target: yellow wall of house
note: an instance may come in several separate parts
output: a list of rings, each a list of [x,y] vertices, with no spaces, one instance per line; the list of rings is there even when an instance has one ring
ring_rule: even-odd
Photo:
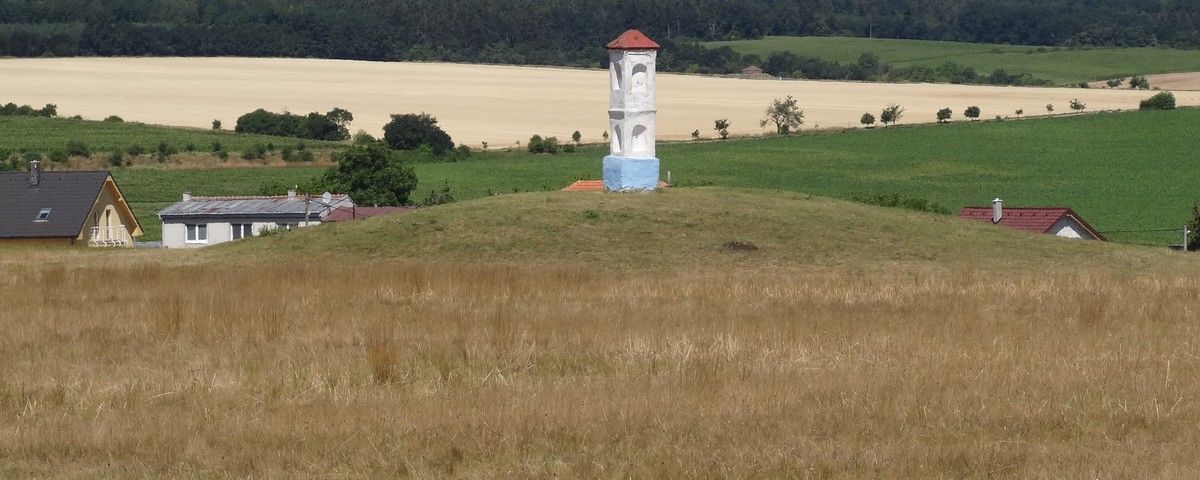
[[[105,221],[105,211],[111,207],[110,222],[114,224],[124,225],[128,241],[131,247],[134,236],[140,236],[141,232],[135,230],[137,224],[131,215],[127,207],[118,200],[116,187],[109,180],[105,185],[88,215],[76,240],[86,245],[92,235],[92,228],[98,226],[103,227],[108,225]]]

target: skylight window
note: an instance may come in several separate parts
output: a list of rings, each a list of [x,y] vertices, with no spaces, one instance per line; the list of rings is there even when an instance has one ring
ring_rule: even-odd
[[[42,208],[39,212],[35,220],[37,222],[44,222],[48,221],[48,219],[51,213],[52,208]]]

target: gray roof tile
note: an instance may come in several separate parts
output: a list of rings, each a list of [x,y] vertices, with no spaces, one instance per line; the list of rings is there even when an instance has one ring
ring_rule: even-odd
[[[344,205],[349,206],[349,197],[345,195],[332,195],[328,205],[321,196],[314,196],[306,207],[305,197],[299,195],[294,197],[282,196],[258,197],[193,197],[189,200],[181,201],[173,204],[158,212],[161,218],[180,217],[231,216],[303,216],[307,209],[310,214],[321,215],[333,208]]]

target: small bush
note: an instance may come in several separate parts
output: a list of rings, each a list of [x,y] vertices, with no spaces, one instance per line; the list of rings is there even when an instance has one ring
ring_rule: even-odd
[[[66,153],[72,156],[90,156],[91,152],[87,145],[80,141],[73,140],[66,143]]]
[[[190,142],[185,145],[185,151],[190,153],[195,151],[197,146],[193,143]]]
[[[215,120],[212,120],[212,130],[221,130],[222,128],[222,124],[221,120],[217,119],[213,119]]]
[[[298,160],[298,158],[295,158],[294,151],[291,147],[286,146],[281,149],[281,158],[286,162],[290,162],[294,160]]]
[[[157,151],[160,157],[165,157],[177,153],[177,150],[173,146],[166,142],[162,140],[157,147]]]
[[[431,206],[449,203],[455,201],[447,182],[443,182],[442,188],[438,190],[431,190],[429,194],[422,203],[423,206]]]
[[[535,135],[530,138],[527,147],[529,152],[537,154],[544,153],[553,154],[557,154],[561,148],[558,139],[555,137],[548,137],[543,139],[540,135]]]
[[[927,199],[919,197],[906,197],[896,194],[881,194],[870,196],[857,196],[851,197],[852,201],[873,205],[894,208],[901,208],[918,211],[943,214],[948,214],[952,213],[949,209]]]
[[[938,123],[947,123],[952,116],[952,110],[949,108],[941,108],[936,114],[936,116]]]
[[[577,149],[575,145],[569,144],[562,146],[562,151],[565,153],[575,153]]]
[[[1142,110],[1172,110],[1176,108],[1176,97],[1170,92],[1165,91],[1156,94],[1147,99],[1140,102],[1139,109]]]
[[[299,153],[299,160],[302,162],[313,162],[315,159],[315,155],[312,151],[308,150],[304,150]]]
[[[464,144],[458,146],[456,150],[459,155],[463,157],[469,157],[472,151],[470,147]]]
[[[122,123],[125,121],[120,117],[115,115],[111,115],[103,119],[103,122],[110,123]]]
[[[124,162],[124,153],[119,149],[112,152],[108,160],[108,165],[115,167],[120,167]]]
[[[146,153],[146,149],[140,145],[134,144],[129,147],[126,151],[129,155],[138,156],[142,155]]]
[[[48,153],[46,157],[48,161],[56,163],[65,163],[69,159],[69,155],[65,151],[61,150],[53,150]]]
[[[222,149],[214,152],[214,155],[218,158],[223,161],[227,160],[229,156],[228,152]]]
[[[211,143],[210,147],[210,151],[215,153],[216,152],[224,150],[223,145],[219,142],[215,141]]]

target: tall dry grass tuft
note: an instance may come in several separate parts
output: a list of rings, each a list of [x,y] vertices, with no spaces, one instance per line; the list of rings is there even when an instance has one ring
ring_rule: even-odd
[[[219,264],[125,263],[118,256],[71,269],[60,263],[6,263],[0,280],[0,476],[191,477],[221,473],[240,476],[520,477],[1181,478],[1200,469],[1194,446],[1200,442],[1200,345],[1198,341],[1200,281],[1188,272],[1076,270],[1064,274],[918,267],[850,267],[808,271],[683,271],[635,274],[513,265],[314,262],[302,265],[255,263],[239,266],[240,276]],[[27,296],[28,287],[53,297]]]
[[[377,325],[364,333],[364,343],[367,362],[369,366],[372,378],[376,383],[387,384],[397,380],[400,375],[399,368],[400,368],[396,342],[391,329]]]

